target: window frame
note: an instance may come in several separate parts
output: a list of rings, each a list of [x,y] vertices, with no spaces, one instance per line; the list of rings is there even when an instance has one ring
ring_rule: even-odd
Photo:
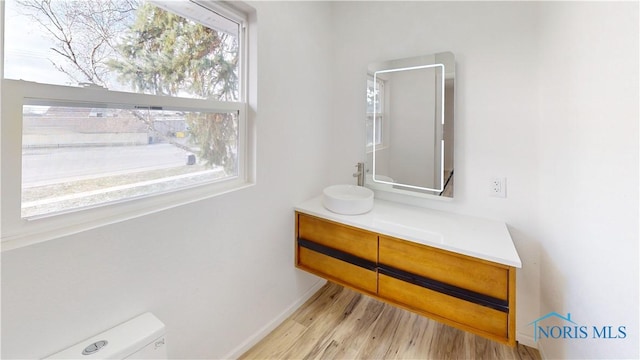
[[[387,84],[385,80],[378,76],[368,75],[367,80],[367,87],[370,80],[374,87],[378,86],[378,96],[374,97],[374,101],[376,98],[380,104],[380,112],[376,111],[375,104],[373,106],[373,112],[366,111],[366,126],[368,126],[370,122],[372,126],[372,144],[368,144],[368,133],[366,134],[367,138],[366,153],[372,153],[375,151],[384,149],[389,146],[388,139],[389,128],[388,130],[387,97],[385,92]]]
[[[3,251],[28,245],[139,217],[245,188],[254,185],[255,157],[251,154],[255,145],[255,134],[248,118],[248,68],[249,64],[248,14],[220,3],[214,4],[192,1],[197,4],[239,23],[239,46],[240,56],[238,73],[240,101],[234,102],[174,97],[114,91],[100,88],[87,88],[46,84],[4,78],[4,26],[0,26],[0,192],[2,196],[0,207],[0,239]],[[22,108],[31,99],[76,103],[80,105],[101,104],[112,106],[140,106],[159,107],[175,110],[219,112],[238,112],[238,176],[232,178],[138,198],[134,198],[51,215],[27,219],[21,218],[22,168]],[[0,2],[0,18],[5,19],[4,2]]]

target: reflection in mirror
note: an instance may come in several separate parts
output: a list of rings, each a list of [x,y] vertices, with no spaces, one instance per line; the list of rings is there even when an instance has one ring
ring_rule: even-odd
[[[366,121],[367,137],[366,186],[379,190],[413,194],[453,197],[453,127],[455,60],[451,52],[370,64],[367,85],[367,117]]]

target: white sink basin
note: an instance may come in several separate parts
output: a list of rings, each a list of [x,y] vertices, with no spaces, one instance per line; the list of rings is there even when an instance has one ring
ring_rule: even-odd
[[[374,194],[372,190],[364,187],[353,185],[335,185],[327,187],[323,191],[323,203],[326,208],[331,211],[339,214],[350,215],[362,214],[370,211],[373,207]]]

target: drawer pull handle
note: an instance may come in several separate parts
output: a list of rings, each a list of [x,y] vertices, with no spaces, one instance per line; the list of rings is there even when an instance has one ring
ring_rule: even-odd
[[[346,262],[369,270],[375,271],[377,267],[376,263],[344,252],[339,250],[335,249],[322,245],[316,243],[302,238],[298,238],[298,245],[311,250]]]
[[[509,312],[509,306],[508,301],[499,299],[455,286],[414,274],[379,263],[378,268],[379,273],[422,287],[480,305],[507,313]]]

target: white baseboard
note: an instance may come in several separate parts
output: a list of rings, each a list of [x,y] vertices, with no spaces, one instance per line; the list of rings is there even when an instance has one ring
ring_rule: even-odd
[[[517,332],[516,336],[516,340],[521,344],[537,349],[540,355],[542,360],[544,360],[548,359],[544,352],[543,347],[541,342],[535,342],[534,338],[530,335],[519,332]]]
[[[546,354],[544,353],[544,349],[542,348],[542,344],[538,343],[538,351],[540,354],[540,358],[543,360],[547,360],[548,358]]]
[[[545,353],[543,349],[543,347],[541,343],[538,343],[538,347],[537,348],[540,354],[542,360],[544,360],[548,359],[548,358]]]
[[[317,282],[301,297],[295,301],[281,313],[264,326],[224,357],[224,359],[237,359],[271,332],[299,308],[303,304],[317,292],[321,287],[325,285],[327,281],[322,279]],[[521,332],[517,332],[516,336],[516,340],[520,343],[527,346],[538,349],[543,360],[547,359],[540,343],[535,342],[533,337]]]
[[[315,294],[320,288],[326,284],[327,280],[320,280],[315,284],[301,297],[294,302],[281,313],[251,336],[228,354],[222,358],[226,359],[237,359],[271,332],[299,308],[303,304]]]
[[[520,332],[516,332],[516,341],[526,346],[527,346],[538,349],[538,343],[535,342],[533,337],[527,334]]]

